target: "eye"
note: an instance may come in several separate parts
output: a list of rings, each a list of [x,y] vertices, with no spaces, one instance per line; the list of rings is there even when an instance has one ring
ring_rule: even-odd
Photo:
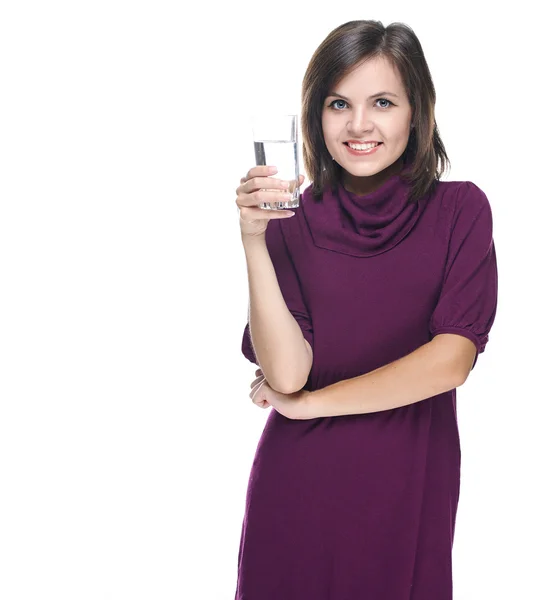
[[[380,98],[376,100],[377,103],[381,101],[387,102],[390,106],[394,104],[386,98]],[[380,107],[383,108],[388,108],[388,106],[383,106],[385,107]]]
[[[336,106],[336,103],[342,103],[345,105],[347,105],[347,103],[343,100],[338,99],[333,101],[328,105],[329,107],[339,111],[344,109]]]

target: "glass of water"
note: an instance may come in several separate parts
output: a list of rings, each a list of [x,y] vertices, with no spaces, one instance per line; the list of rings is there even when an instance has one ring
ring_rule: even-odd
[[[258,204],[259,208],[273,210],[283,210],[298,207],[300,194],[299,177],[299,167],[297,151],[298,141],[298,115],[276,115],[258,115],[253,118],[253,134],[256,165],[268,165],[275,166],[279,172],[274,177],[289,182],[288,192],[293,195],[290,200],[276,200],[272,202]]]

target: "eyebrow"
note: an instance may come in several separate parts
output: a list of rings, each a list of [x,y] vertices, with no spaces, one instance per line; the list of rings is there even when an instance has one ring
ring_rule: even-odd
[[[383,91],[375,94],[369,97],[368,99],[372,99],[380,96],[387,95],[393,96],[397,98],[399,98],[400,97],[396,94],[392,93],[392,92]],[[337,97],[342,98],[349,102],[350,101],[348,98],[341,94],[335,93],[337,92],[330,92],[327,97],[333,96]]]

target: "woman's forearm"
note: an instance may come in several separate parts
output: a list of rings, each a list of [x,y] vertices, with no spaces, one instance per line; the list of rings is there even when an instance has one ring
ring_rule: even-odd
[[[299,390],[305,385],[312,365],[312,352],[298,323],[288,309],[279,286],[277,277],[268,251],[264,235],[252,237],[241,236],[246,256],[249,290],[249,328],[256,357],[268,383],[274,390],[288,394]]]

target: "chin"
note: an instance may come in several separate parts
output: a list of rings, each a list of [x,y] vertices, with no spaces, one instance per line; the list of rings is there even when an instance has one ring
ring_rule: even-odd
[[[375,175],[385,169],[378,166],[370,167],[358,167],[348,168],[348,166],[343,166],[344,170],[345,170],[351,175],[357,177],[369,177]]]
[[[401,159],[401,155],[391,160],[382,160],[381,156],[379,160],[369,159],[363,163],[359,161],[345,159],[341,165],[341,166],[352,175],[359,177],[365,177],[374,175],[392,167]]]
[[[366,177],[374,175],[390,167],[394,163],[389,163],[386,161],[368,161],[363,164],[358,161],[345,160],[341,166],[353,176],[362,177]]]

